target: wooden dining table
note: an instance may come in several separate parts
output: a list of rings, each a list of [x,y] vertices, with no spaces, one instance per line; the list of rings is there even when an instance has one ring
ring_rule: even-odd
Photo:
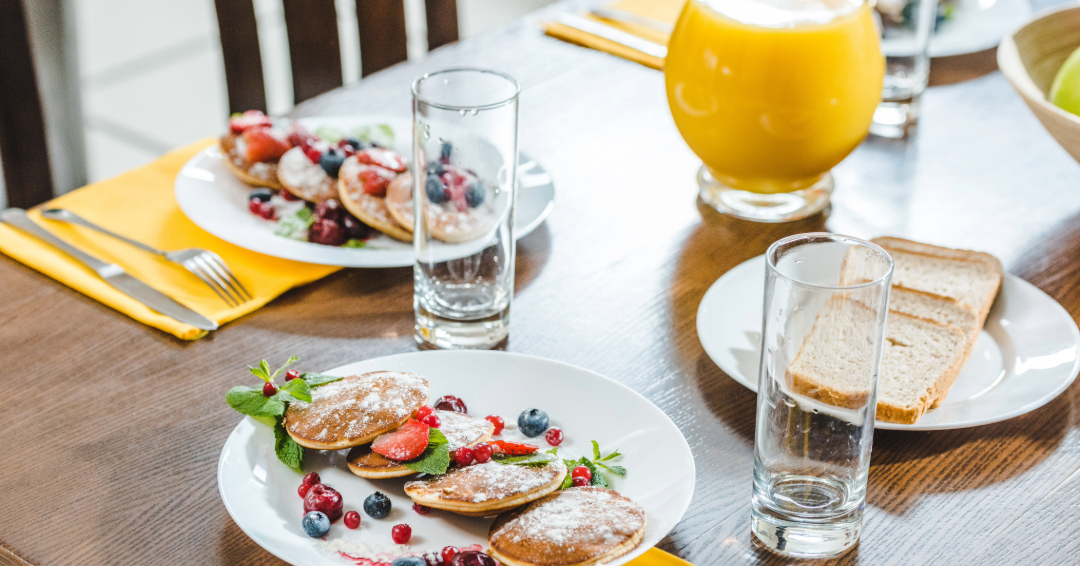
[[[996,69],[993,50],[934,61],[932,87],[925,93],[919,129],[906,141],[869,138],[835,170],[837,186],[830,212],[794,223],[764,224],[734,220],[704,206],[696,198],[696,158],[684,143],[670,118],[661,72],[542,35],[540,20],[590,3],[570,0],[297,106],[295,116],[366,114],[410,116],[409,84],[417,75],[443,67],[469,65],[505,70],[521,82],[520,147],[549,169],[557,186],[556,208],[543,226],[519,242],[511,331],[505,349],[567,362],[607,375],[647,397],[675,421],[693,450],[697,472],[693,500],[684,517],[658,546],[697,565],[793,563],[754,544],[749,529],[756,395],[723,373],[704,352],[695,329],[698,304],[716,278],[788,234],[825,230],[863,237],[890,235],[993,253],[1013,273],[1053,296],[1074,318],[1080,317],[1080,167],[1043,129]],[[218,494],[216,467],[222,445],[241,417],[223,402],[227,388],[252,381],[246,365],[298,355],[304,370],[320,370],[388,354],[413,351],[412,268],[348,269],[284,295],[258,311],[191,343],[147,327],[4,256],[0,260],[0,565],[282,564],[245,535],[230,518]],[[936,432],[876,431],[863,529],[860,544],[830,564],[1080,564],[1080,385],[1073,385],[1055,400],[1025,415],[985,426]]]

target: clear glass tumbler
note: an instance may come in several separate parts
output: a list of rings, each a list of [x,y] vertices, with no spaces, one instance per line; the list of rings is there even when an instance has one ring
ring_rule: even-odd
[[[794,235],[776,242],[768,249],[755,444],[754,486],[752,504],[752,532],[762,544],[779,553],[800,558],[830,557],[846,551],[856,543],[861,529],[876,410],[876,395],[893,265],[890,255],[874,244],[846,236],[823,233]]]
[[[886,68],[881,101],[876,109],[870,131],[874,135],[891,138],[904,138],[918,122],[920,98],[928,83],[930,61],[929,54],[930,39],[936,27],[939,0],[878,0],[875,6],[882,33],[882,51],[886,58]]]
[[[474,68],[452,68],[422,75],[413,82],[414,149],[413,153],[414,289],[415,326],[417,342],[441,348],[491,348],[507,338],[514,284],[515,239],[514,228],[516,189],[518,98],[521,89],[514,79],[500,72]]]

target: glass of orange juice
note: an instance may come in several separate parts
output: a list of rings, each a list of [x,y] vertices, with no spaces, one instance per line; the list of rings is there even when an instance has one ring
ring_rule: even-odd
[[[879,36],[867,0],[688,0],[670,39],[665,68],[667,97],[673,118],[684,140],[704,163],[697,176],[702,200],[722,212],[754,221],[779,222],[803,218],[826,208],[835,184],[829,171],[847,156],[867,134],[882,91],[884,65]]]

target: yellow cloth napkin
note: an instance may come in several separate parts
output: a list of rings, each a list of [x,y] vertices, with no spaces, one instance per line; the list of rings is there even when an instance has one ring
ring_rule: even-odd
[[[646,54],[620,44],[556,22],[543,22],[543,26],[547,34],[566,41],[602,51],[657,69],[663,69],[663,59]],[[620,0],[606,6],[674,25],[685,4],[685,0]],[[629,23],[607,20],[585,13],[580,16],[634,35],[651,42],[666,46],[670,37],[669,35],[647,27]]]
[[[147,165],[108,180],[86,186],[45,203],[40,208],[62,207],[117,233],[166,251],[188,248],[202,248],[217,252],[255,299],[238,307],[229,307],[204,283],[183,267],[86,228],[42,219],[38,208],[27,212],[30,218],[74,246],[104,261],[117,263],[133,276],[204,316],[221,324],[238,318],[259,308],[288,289],[315,281],[341,268],[310,264],[275,258],[246,250],[223,241],[202,230],[184,216],[174,197],[174,181],[179,171],[188,160],[215,141],[207,139],[170,153]],[[206,332],[157,313],[111,287],[91,270],[56,248],[0,222],[0,252],[139,321],[186,340],[193,340],[205,336]]]
[[[693,566],[692,564],[666,552],[654,547],[649,550],[637,558],[627,563],[627,566]]]

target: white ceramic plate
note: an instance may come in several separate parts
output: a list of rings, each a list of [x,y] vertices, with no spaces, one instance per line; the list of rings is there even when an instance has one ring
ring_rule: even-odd
[[[1080,368],[1080,331],[1068,313],[1055,301],[1036,287],[1012,275],[1007,275],[971,355],[948,395],[939,407],[927,412],[912,426],[878,421],[875,428],[897,430],[937,430],[970,427],[1001,421],[1024,414],[1044,405],[1064,391],[1075,379]],[[698,336],[707,354],[726,374],[753,391],[757,391],[766,258],[759,256],[743,263],[729,271],[712,285],[700,304],[697,315]]]
[[[1032,11],[1026,0],[954,0],[954,17],[942,23],[931,40],[929,49],[931,57],[943,57],[977,52],[994,47],[1008,34],[1028,20]]]
[[[236,179],[223,165],[219,148],[215,145],[199,153],[186,164],[176,179],[175,194],[178,204],[186,216],[202,229],[226,241],[246,249],[276,257],[304,262],[349,267],[400,267],[414,265],[414,250],[412,244],[396,240],[381,233],[370,240],[365,248],[354,249],[320,245],[274,235],[275,222],[262,219],[250,213],[247,207],[251,187]],[[541,165],[522,153],[519,160],[517,213],[515,235],[519,239],[530,233],[542,223],[554,206],[555,191],[552,178]],[[410,160],[412,154],[411,121],[390,117],[369,116],[365,117],[323,117],[299,119],[311,132],[324,125],[348,131],[360,126],[384,124],[389,125],[395,133],[393,149]]]
[[[643,541],[634,551],[610,563],[623,564],[654,546],[680,521],[690,502],[695,482],[694,460],[684,437],[671,420],[658,408],[635,391],[596,373],[563,363],[530,356],[500,352],[438,351],[402,354],[368,360],[329,370],[329,374],[348,375],[377,370],[400,370],[424,374],[432,384],[432,400],[448,394],[462,398],[473,416],[500,415],[510,424],[523,409],[538,407],[549,413],[552,425],[561,427],[566,435],[558,454],[569,459],[591,454],[591,440],[597,440],[604,454],[617,448],[624,456],[618,462],[629,470],[624,479],[607,473],[613,488],[640,504],[647,513],[647,526]],[[342,565],[350,562],[321,548],[327,544],[308,537],[301,528],[302,501],[296,492],[303,476],[280,463],[274,454],[272,429],[246,416],[226,441],[219,460],[218,481],[220,494],[233,520],[253,540],[273,554],[294,565]],[[486,549],[486,536],[492,519],[468,518],[437,510],[424,517],[414,512],[402,488],[407,479],[367,480],[349,473],[344,458],[346,452],[306,451],[305,472],[318,471],[323,482],[342,492],[345,511],[358,510],[363,518],[359,530],[347,530],[340,521],[332,526],[326,538],[330,544],[363,544],[392,550],[391,527],[407,522],[413,529],[412,552],[480,544]],[[362,513],[363,499],[378,489],[392,499],[392,514],[381,521]],[[538,442],[545,451],[548,446],[541,437]]]

